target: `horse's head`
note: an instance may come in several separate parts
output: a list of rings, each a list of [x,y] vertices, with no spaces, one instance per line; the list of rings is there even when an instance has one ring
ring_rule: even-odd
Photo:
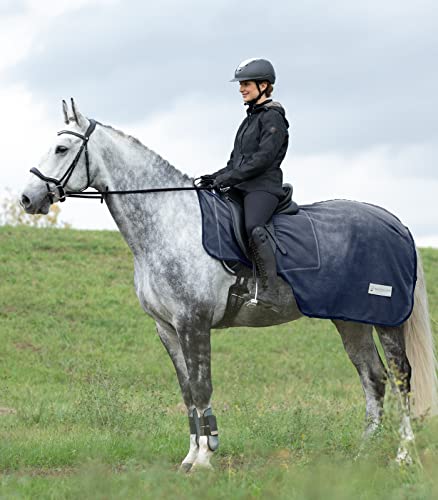
[[[60,201],[64,201],[64,190],[77,191],[86,189],[90,184],[92,176],[87,151],[88,138],[94,128],[95,122],[89,120],[81,114],[73,99],[71,99],[71,112],[69,112],[67,104],[63,99],[62,106],[65,128],[59,132],[56,139],[48,151],[43,157],[38,167],[31,169],[32,178],[26,186],[21,197],[21,204],[27,213],[36,214],[47,214],[51,204]]]

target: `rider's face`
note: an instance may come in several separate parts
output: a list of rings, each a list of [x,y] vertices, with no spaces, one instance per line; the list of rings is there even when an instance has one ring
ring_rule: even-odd
[[[239,82],[240,84],[240,92],[245,102],[248,102],[256,98],[259,94],[256,82],[247,80],[249,81],[243,81]],[[267,83],[263,82],[259,84],[262,91],[267,87]]]

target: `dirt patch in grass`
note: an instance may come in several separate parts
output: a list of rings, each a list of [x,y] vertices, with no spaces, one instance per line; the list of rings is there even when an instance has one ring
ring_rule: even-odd
[[[29,342],[14,342],[14,346],[19,350],[30,350],[33,352],[39,352],[41,349],[41,347],[38,347]]]
[[[2,471],[0,475],[3,476],[7,475],[11,476],[22,477],[56,477],[69,476],[73,474],[78,472],[78,468],[68,467],[61,467],[59,468],[54,468],[50,469],[42,468],[33,468],[18,470],[8,470]]]
[[[12,408],[5,407],[1,407],[0,405],[0,416],[5,415],[7,415],[16,414],[16,410]]]

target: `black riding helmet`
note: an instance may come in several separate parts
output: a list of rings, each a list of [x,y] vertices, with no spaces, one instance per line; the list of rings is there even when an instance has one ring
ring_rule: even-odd
[[[230,82],[249,80],[254,81],[268,81],[274,85],[276,77],[274,68],[270,61],[260,58],[252,58],[241,62],[235,71],[235,77]]]
[[[271,62],[265,59],[259,58],[253,58],[242,61],[236,69],[235,72],[235,77],[230,82],[253,81],[256,83],[259,93],[258,97],[245,104],[252,106],[256,103],[265,92],[266,91],[261,91],[259,82],[263,81],[267,81],[274,85],[276,77],[274,68]]]

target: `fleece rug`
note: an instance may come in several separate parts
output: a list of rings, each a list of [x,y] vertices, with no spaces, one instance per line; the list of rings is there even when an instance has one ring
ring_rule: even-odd
[[[410,232],[395,216],[383,208],[366,203],[347,200],[330,200],[302,206],[296,215],[275,214],[273,220],[276,236],[287,251],[286,256],[276,250],[277,272],[291,287],[300,311],[308,317],[339,319],[388,326],[397,326],[406,320],[412,312],[417,263],[415,245]],[[202,214],[203,246],[209,255],[219,260],[240,262],[247,266],[252,266],[241,250],[235,238],[231,216],[227,203],[216,192],[197,191]]]

